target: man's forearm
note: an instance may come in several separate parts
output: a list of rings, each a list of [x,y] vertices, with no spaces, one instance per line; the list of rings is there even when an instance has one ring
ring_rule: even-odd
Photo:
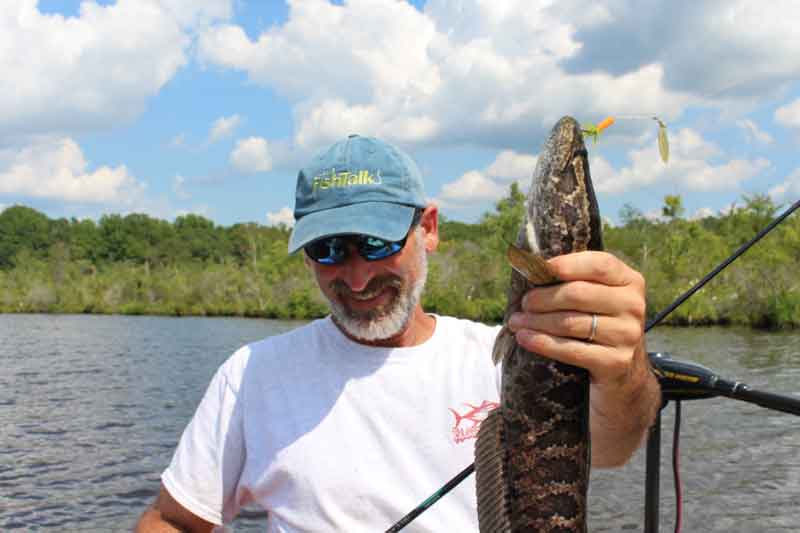
[[[661,391],[657,380],[651,369],[643,343],[636,355],[637,364],[633,367],[632,374],[625,385],[621,387],[611,387],[607,385],[592,386],[591,391],[590,424],[592,444],[592,467],[612,467],[621,466],[627,462],[642,442],[661,405]]]
[[[189,531],[178,526],[164,519],[156,508],[150,507],[141,516],[136,526],[135,533],[181,533]]]
[[[210,533],[215,529],[215,525],[193,514],[174,500],[164,486],[162,485],[158,496],[151,506],[147,508],[140,518],[135,529],[135,533]]]

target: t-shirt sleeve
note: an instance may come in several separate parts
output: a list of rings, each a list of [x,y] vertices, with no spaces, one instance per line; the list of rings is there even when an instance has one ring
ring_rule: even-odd
[[[210,522],[220,525],[233,519],[241,505],[238,490],[239,479],[245,459],[245,449],[243,437],[242,412],[243,407],[239,402],[238,384],[232,382],[229,375],[231,363],[230,359],[214,376],[190,423],[185,429],[170,464],[162,475],[162,482],[174,499],[193,513]]]

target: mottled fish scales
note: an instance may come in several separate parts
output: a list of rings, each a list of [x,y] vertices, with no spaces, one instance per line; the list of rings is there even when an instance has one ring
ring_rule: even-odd
[[[590,446],[588,422],[589,382],[587,371],[525,351],[517,345],[513,334],[505,325],[498,335],[493,351],[493,359],[503,362],[501,404],[481,425],[476,445],[476,479],[480,533],[578,533],[587,531],[587,497],[590,461]],[[546,259],[571,252],[602,249],[601,220],[589,173],[588,159],[579,124],[572,117],[563,117],[554,127],[539,156],[526,202],[526,210],[516,243],[509,247],[508,259],[513,267],[504,322],[519,309],[522,297],[531,287],[559,282],[547,266]]]

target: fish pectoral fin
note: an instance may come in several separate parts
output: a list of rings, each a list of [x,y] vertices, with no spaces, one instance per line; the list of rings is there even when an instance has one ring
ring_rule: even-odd
[[[507,258],[513,269],[519,273],[534,285],[546,285],[555,283],[560,281],[554,274],[547,262],[541,255],[525,250],[513,244],[509,244],[507,251]]]
[[[502,361],[506,354],[510,353],[516,344],[515,334],[507,326],[503,326],[496,337],[492,352],[492,359],[494,364],[496,365]]]

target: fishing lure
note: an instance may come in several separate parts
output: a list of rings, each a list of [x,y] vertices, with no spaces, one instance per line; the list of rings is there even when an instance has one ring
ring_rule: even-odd
[[[666,124],[656,116],[652,116],[651,119],[656,121],[658,125],[658,133],[657,135],[659,154],[665,165],[669,159],[669,145]],[[592,138],[593,143],[597,142],[601,133],[606,129],[615,123],[616,119],[612,116],[608,116],[596,125],[589,123],[582,125],[582,132],[584,136]],[[643,119],[647,116],[632,115],[617,117],[621,119]]]

